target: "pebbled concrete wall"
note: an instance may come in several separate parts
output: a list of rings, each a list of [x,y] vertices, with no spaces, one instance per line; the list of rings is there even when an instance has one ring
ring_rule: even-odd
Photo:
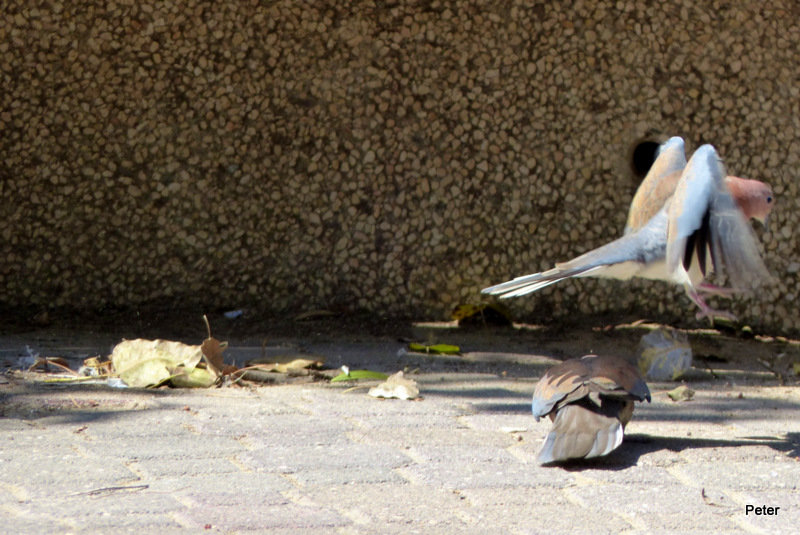
[[[457,303],[478,300],[480,287],[551,266],[620,235],[637,180],[628,166],[633,145],[651,135],[683,135],[691,149],[703,142],[714,142],[733,174],[763,179],[774,185],[778,201],[769,232],[759,231],[768,265],[779,281],[754,297],[734,300],[730,308],[749,323],[771,329],[798,330],[800,323],[795,307],[798,293],[797,193],[800,13],[794,2],[645,2],[417,1],[260,2],[8,1],[0,25],[0,303],[9,306],[98,308],[169,299],[205,307],[255,306],[274,312],[322,307],[367,310],[390,316],[443,317]],[[581,280],[563,283],[509,304],[519,318],[542,319],[608,313],[675,319],[693,317],[694,311],[681,291],[660,283]]]

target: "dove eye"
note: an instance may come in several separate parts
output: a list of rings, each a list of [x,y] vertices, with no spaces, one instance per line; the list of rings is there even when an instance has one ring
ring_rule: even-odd
[[[771,197],[773,196],[767,196],[766,201],[768,204],[772,203],[773,198]]]

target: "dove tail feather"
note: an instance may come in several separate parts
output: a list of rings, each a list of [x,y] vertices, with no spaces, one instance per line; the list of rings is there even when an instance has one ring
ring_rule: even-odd
[[[483,294],[497,295],[502,299],[522,296],[531,293],[567,278],[585,275],[593,271],[600,269],[605,266],[585,266],[577,268],[562,268],[558,266],[550,270],[544,272],[518,277],[512,280],[489,287],[482,290]]]
[[[556,264],[554,268],[546,271],[523,276],[483,289],[482,293],[507,298],[525,295],[567,278],[573,277],[600,276],[623,279],[629,278],[648,261],[642,252],[642,242],[648,239],[654,230],[648,228],[638,232],[624,236],[566,262]]]
[[[546,438],[545,442],[537,457],[538,461],[543,464],[575,458],[588,458],[606,455],[615,449],[622,443],[624,436],[624,427],[617,417],[590,409],[582,404],[569,404],[559,410],[554,420],[552,429]]]

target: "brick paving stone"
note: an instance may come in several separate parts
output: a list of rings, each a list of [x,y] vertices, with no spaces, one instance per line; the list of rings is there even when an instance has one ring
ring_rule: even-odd
[[[204,506],[175,516],[182,525],[192,531],[199,532],[204,531],[206,525],[224,532],[249,531],[267,532],[275,528],[289,528],[299,531],[350,525],[351,521],[330,508],[323,505],[316,504],[304,506],[292,503],[275,505],[266,504],[259,507],[243,508],[239,505],[217,504]]]
[[[377,526],[392,525],[396,526],[422,524],[430,528],[441,527],[468,527],[468,523],[458,517],[456,511],[461,508],[462,497],[446,490],[416,486],[406,482],[395,487],[393,492],[386,492],[385,486],[380,484],[360,484],[328,486],[305,490],[302,493],[316,503],[323,503],[340,511],[360,525],[374,526],[377,532],[382,530]]]

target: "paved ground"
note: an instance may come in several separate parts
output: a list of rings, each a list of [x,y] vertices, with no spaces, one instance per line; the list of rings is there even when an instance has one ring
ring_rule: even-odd
[[[793,346],[727,338],[693,340],[696,350],[728,361],[711,360],[716,377],[699,364],[687,384],[697,391],[694,401],[674,404],[665,394],[674,383],[651,383],[653,404],[638,406],[625,443],[607,458],[560,467],[540,467],[534,459],[550,423],[536,423],[528,411],[533,384],[555,357],[574,356],[591,351],[631,353],[641,332],[575,333],[488,331],[475,335],[447,331],[402,333],[462,344],[466,357],[423,356],[403,353],[404,343],[389,335],[321,334],[310,332],[269,338],[266,351],[301,350],[325,355],[329,364],[392,371],[404,369],[420,383],[421,401],[377,400],[344,384],[301,383],[202,390],[120,391],[97,385],[56,385],[33,382],[8,374],[0,378],[0,508],[5,533],[252,533],[710,533],[795,533],[800,521],[800,387],[791,378],[786,386],[751,361],[758,355],[797,350]],[[11,363],[28,351],[77,357],[108,352],[120,333],[18,330],[0,337],[0,362]],[[256,335],[231,338],[228,358],[239,362],[265,351]],[[747,505],[776,507],[777,515],[746,514]]]

